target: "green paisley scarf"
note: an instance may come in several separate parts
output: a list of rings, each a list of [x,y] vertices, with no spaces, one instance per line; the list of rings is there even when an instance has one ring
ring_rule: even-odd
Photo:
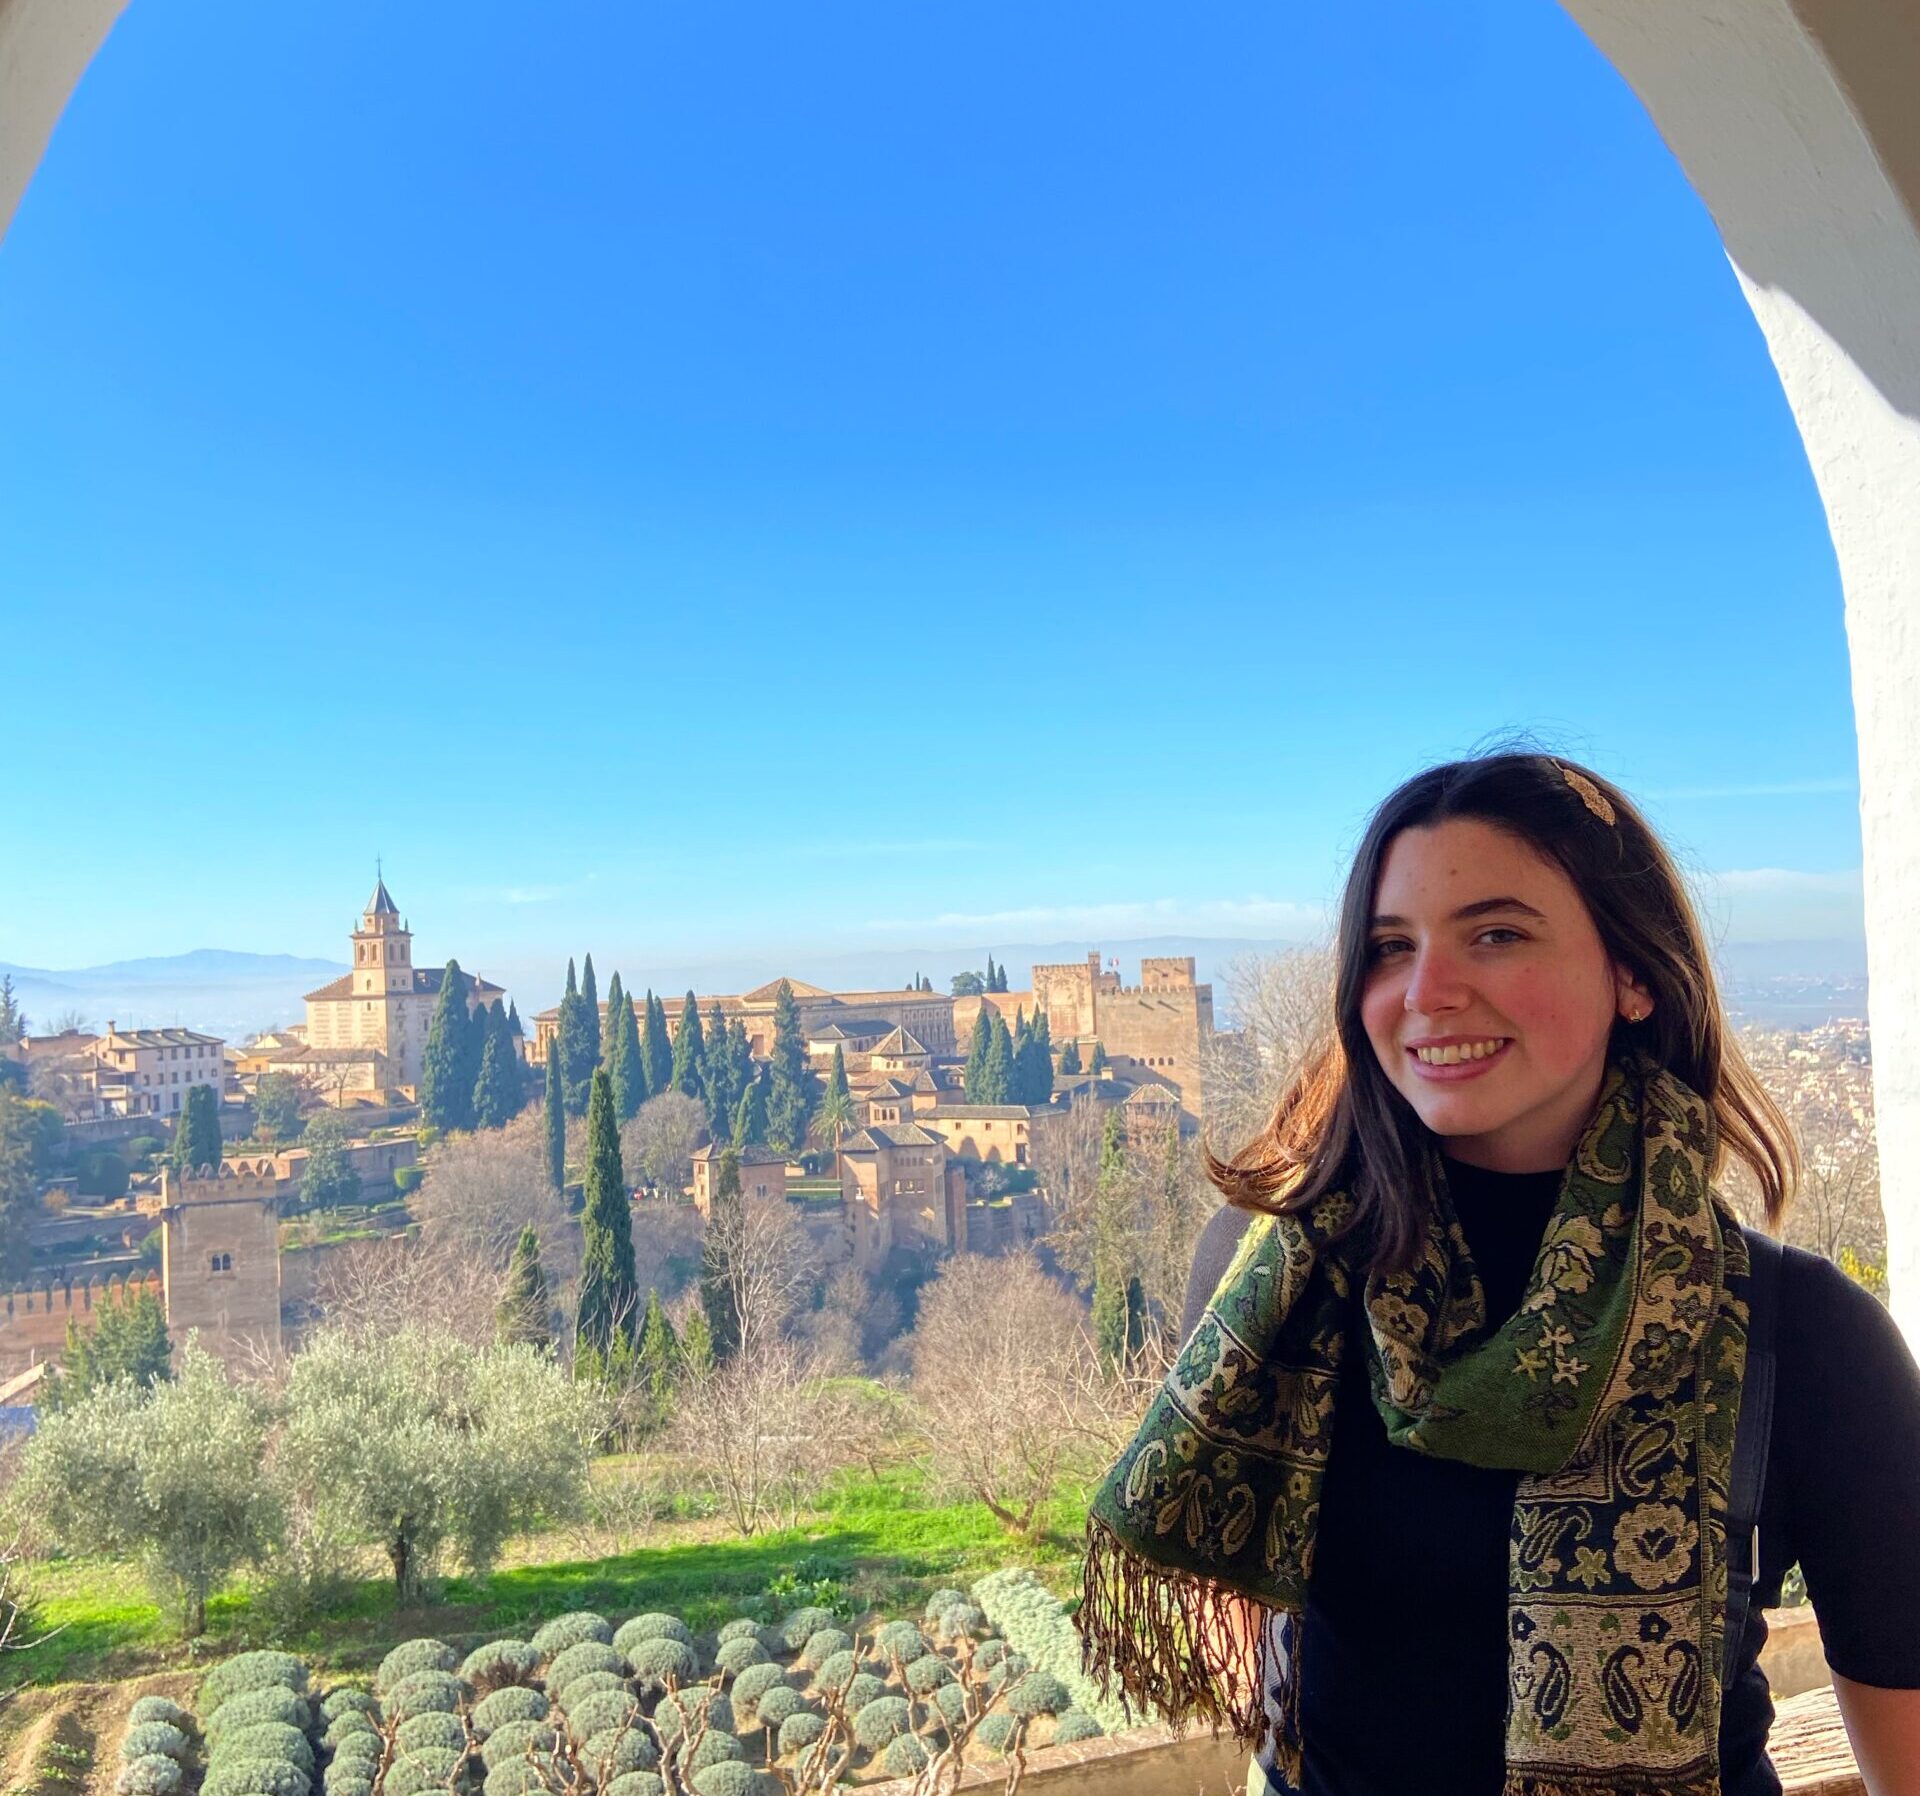
[[[1707,1183],[1717,1136],[1710,1106],[1642,1053],[1611,1059],[1597,1107],[1570,1162],[1518,1313],[1488,1336],[1484,1297],[1433,1151],[1426,1248],[1412,1273],[1366,1281],[1372,1396],[1395,1446],[1520,1474],[1509,1541],[1507,1796],[1716,1796],[1729,1476],[1745,1356],[1747,1247],[1731,1212]],[[1298,1705],[1305,1602],[1358,1256],[1350,1241],[1327,1243],[1353,1205],[1334,1190],[1297,1215],[1255,1216],[1197,1328],[1092,1505],[1080,1627],[1087,1669],[1139,1710],[1231,1727],[1299,1784],[1303,1757]],[[1276,1714],[1262,1700],[1255,1634],[1230,1655],[1197,1647],[1230,1635],[1239,1597],[1289,1617]]]

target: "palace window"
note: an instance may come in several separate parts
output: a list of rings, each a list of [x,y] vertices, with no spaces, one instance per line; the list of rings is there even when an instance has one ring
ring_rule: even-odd
[[[232,1256],[230,1252],[223,1252],[210,1255],[210,1271],[217,1273],[230,1273],[232,1269]]]

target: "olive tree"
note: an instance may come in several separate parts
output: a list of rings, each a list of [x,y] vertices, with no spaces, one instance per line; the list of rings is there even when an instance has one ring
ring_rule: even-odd
[[[270,1420],[262,1391],[230,1381],[219,1364],[189,1336],[173,1379],[145,1388],[123,1379],[42,1420],[26,1452],[14,1496],[20,1515],[39,1518],[70,1550],[126,1554],[138,1558],[157,1598],[179,1609],[188,1636],[204,1631],[206,1598],[235,1570],[262,1555],[278,1536],[279,1504],[259,1476]]]
[[[381,1550],[388,1560],[400,1601],[414,1599],[444,1556],[478,1573],[490,1568],[509,1535],[545,1520],[568,1520],[584,1503],[595,1398],[548,1359],[525,1345],[475,1347],[446,1332],[414,1324],[384,1337],[338,1330],[323,1334],[292,1362],[284,1392],[285,1424],[275,1457],[276,1473],[335,1537]]]

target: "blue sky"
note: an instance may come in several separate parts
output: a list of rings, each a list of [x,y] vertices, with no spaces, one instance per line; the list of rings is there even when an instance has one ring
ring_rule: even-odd
[[[1833,552],[1788,410],[1710,222],[1626,87],[1548,0],[1288,6],[741,4],[137,0],[80,86],[0,253],[0,565],[16,743],[2,960],[56,967],[205,946],[337,955],[378,853],[430,956],[530,966],[591,947],[602,966],[764,948],[784,968],[862,943],[1292,933],[1328,901],[1371,804],[1415,767],[1523,725],[1639,794],[1737,938],[1858,934],[1860,844],[1845,639]]]

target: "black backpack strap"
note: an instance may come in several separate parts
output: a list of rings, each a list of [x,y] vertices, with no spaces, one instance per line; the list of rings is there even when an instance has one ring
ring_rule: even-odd
[[[1728,1581],[1723,1660],[1723,1689],[1733,1681],[1759,1567],[1759,1517],[1764,1490],[1774,1406],[1776,1356],[1774,1328],[1783,1251],[1778,1241],[1755,1230],[1743,1229],[1750,1256],[1748,1291],[1749,1319],[1746,1363],[1730,1481],[1727,1528]]]

